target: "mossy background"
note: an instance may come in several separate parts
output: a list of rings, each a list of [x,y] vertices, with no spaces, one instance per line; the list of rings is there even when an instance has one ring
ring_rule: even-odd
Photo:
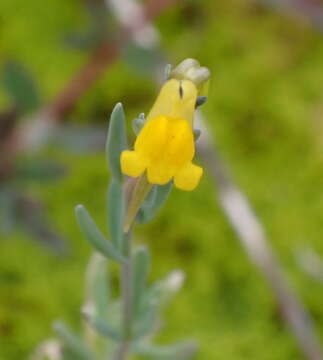
[[[185,1],[164,13],[156,22],[161,34],[162,49],[174,64],[188,57],[196,58],[212,70],[212,82],[208,102],[204,109],[221,152],[238,184],[249,198],[261,221],[290,281],[313,317],[323,340],[323,285],[304,274],[295,260],[295,251],[309,246],[323,256],[323,127],[322,123],[323,45],[322,36],[299,18],[277,12],[251,0]],[[282,321],[271,290],[245,254],[217,203],[217,192],[206,173],[199,188],[191,193],[173,191],[167,204],[153,223],[137,229],[137,240],[149,245],[153,260],[151,279],[163,276],[176,267],[183,269],[187,275],[186,285],[165,315],[166,323],[160,342],[194,337],[201,345],[197,359],[229,359],[295,360],[304,358]],[[53,335],[51,324],[57,318],[63,319],[76,329],[80,328],[80,308],[83,296],[83,274],[92,249],[80,235],[72,210],[77,203],[84,203],[103,229],[105,225],[105,194],[109,177],[103,153],[77,154],[50,147],[41,156],[59,161],[69,170],[61,180],[49,185],[29,184],[27,190],[30,195],[43,201],[52,223],[65,238],[70,250],[66,257],[55,256],[36,243],[20,230],[0,240],[0,360],[25,359],[39,342]],[[87,58],[88,53],[69,49],[62,43],[67,32],[87,26],[88,20],[82,1],[51,0],[45,4],[42,0],[0,0],[0,66],[8,59],[20,60],[34,77],[45,103],[56,95]],[[76,124],[106,124],[114,103],[123,101],[129,120],[139,112],[148,110],[157,91],[153,79],[134,71],[125,61],[120,60],[107,70],[104,75],[80,100],[68,120]],[[0,103],[4,110],[11,101],[1,89]]]

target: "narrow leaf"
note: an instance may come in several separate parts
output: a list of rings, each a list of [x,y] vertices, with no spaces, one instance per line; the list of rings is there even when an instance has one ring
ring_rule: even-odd
[[[158,303],[154,302],[141,313],[140,318],[135,328],[135,338],[138,339],[144,337],[149,334],[153,334],[156,330],[157,326],[157,321],[159,317],[158,315],[160,307]]]
[[[120,331],[112,326],[106,321],[96,316],[92,316],[88,313],[83,312],[83,314],[85,318],[89,323],[93,329],[97,330],[102,336],[107,337],[117,342],[119,342],[122,338]]]
[[[87,304],[94,304],[95,314],[100,317],[104,318],[107,312],[109,304],[110,293],[108,269],[108,264],[107,259],[97,252],[95,252],[92,256],[86,270],[86,292]]]
[[[133,307],[135,315],[138,315],[141,309],[142,301],[145,289],[147,276],[148,276],[149,266],[150,261],[149,256],[148,250],[146,247],[140,246],[135,251],[133,255]]]
[[[163,279],[155,283],[143,293],[142,304],[137,322],[135,328],[135,335],[137,339],[139,339],[149,334],[150,335],[154,334],[158,329],[159,321],[159,315],[162,309],[171,299],[175,294],[180,289],[184,279],[184,273],[179,270],[175,270]]]
[[[122,180],[122,176],[120,164],[120,156],[122,151],[128,148],[127,142],[125,116],[122,104],[118,103],[114,108],[111,115],[110,120],[108,134],[107,138],[106,149],[107,159],[112,176],[117,180],[120,181]]]
[[[70,352],[74,354],[77,358],[81,359],[88,360],[94,359],[94,356],[90,350],[87,346],[82,340],[82,339],[75,335],[69,327],[60,321],[56,321],[53,325],[53,328]]]
[[[108,224],[111,240],[115,248],[120,250],[122,246],[123,234],[123,225],[125,209],[125,203],[123,191],[121,183],[112,178],[109,186],[108,193],[108,211],[107,216]]]
[[[136,219],[138,223],[144,224],[151,221],[153,219],[164,204],[165,203],[172,188],[172,182],[162,186],[158,185],[154,185],[152,190],[138,212]]]
[[[107,240],[102,233],[97,227],[95,223],[83,205],[78,205],[75,210],[77,219],[82,233],[92,246],[103,255],[115,261],[122,262],[124,259],[117,249],[114,248],[110,241]]]

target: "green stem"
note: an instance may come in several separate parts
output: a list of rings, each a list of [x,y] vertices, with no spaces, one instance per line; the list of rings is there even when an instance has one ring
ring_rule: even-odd
[[[115,355],[114,360],[125,360],[129,352],[131,342],[132,334],[133,311],[132,300],[133,295],[132,276],[132,268],[131,245],[131,233],[130,231],[124,235],[124,246],[123,253],[126,261],[122,263],[121,272],[121,285],[122,317],[121,321],[122,321],[121,325],[123,334],[123,341],[120,343]]]
[[[129,232],[125,234],[124,247],[124,255],[127,260],[122,266],[121,273],[121,286],[122,290],[123,310],[123,323],[124,335],[125,339],[131,339],[132,317],[132,298],[133,294],[132,283],[132,268],[131,245],[131,233]]]
[[[148,182],[146,175],[144,173],[137,181],[131,196],[126,215],[124,224],[123,255],[126,259],[121,266],[121,290],[122,312],[121,324],[123,335],[123,341],[120,343],[115,355],[114,360],[125,360],[129,352],[132,339],[133,309],[133,268],[131,252],[131,227],[137,213],[142,203],[152,187]]]
[[[126,357],[128,353],[130,345],[129,343],[125,342],[122,342],[117,350],[116,354],[114,358],[114,360],[122,360],[126,359]]]

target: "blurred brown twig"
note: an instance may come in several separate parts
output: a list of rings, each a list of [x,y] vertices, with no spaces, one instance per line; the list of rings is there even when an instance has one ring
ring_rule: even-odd
[[[295,257],[298,264],[303,271],[313,279],[323,284],[323,258],[313,249],[309,247],[305,247],[307,248],[298,249],[295,252]]]
[[[257,0],[264,4],[286,13],[303,19],[309,23],[317,30],[320,32],[323,32],[323,6],[320,0]]]
[[[0,174],[5,174],[8,168],[12,168],[17,156],[24,151],[35,148],[46,141],[51,132],[75,105],[80,98],[112,63],[118,58],[121,48],[131,38],[132,33],[123,28],[120,32],[118,42],[104,42],[100,46],[90,57],[88,61],[76,74],[59,94],[47,105],[36,113],[31,116],[30,119],[14,129],[8,137],[3,141],[2,148],[6,156],[0,163]],[[146,22],[152,20],[169,7],[179,0],[149,0],[143,9],[143,16],[140,23],[136,24],[137,29],[144,26]]]

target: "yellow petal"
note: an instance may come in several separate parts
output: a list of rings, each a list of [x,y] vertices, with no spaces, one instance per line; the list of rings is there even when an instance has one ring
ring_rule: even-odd
[[[174,173],[173,168],[172,170],[169,166],[162,164],[152,164],[148,167],[147,172],[147,176],[149,183],[161,185],[164,185],[168,183],[171,179]]]
[[[203,173],[203,169],[199,166],[195,165],[190,162],[186,165],[179,171],[175,174],[174,178],[174,182],[176,187],[182,190],[189,191],[194,190],[198,184]]]
[[[188,162],[192,160],[195,152],[194,143],[194,139],[191,127],[190,126],[187,121],[179,118],[170,118],[168,123],[167,136],[167,142],[163,154],[162,161],[177,169],[181,168]]]
[[[180,80],[178,86],[179,88],[178,93],[179,95],[174,102],[172,110],[170,114],[171,117],[178,118],[185,120],[193,127],[193,121],[194,115],[197,96],[197,89],[193,82],[188,80]]]
[[[141,175],[144,171],[147,165],[145,161],[137,152],[133,151],[123,151],[121,154],[121,169],[123,174],[133,177],[137,177]]]
[[[139,134],[136,140],[135,145],[135,151],[143,157],[152,160],[157,159],[160,155],[164,149],[167,139],[167,133],[168,119],[164,116],[160,116],[148,122],[147,122]]]
[[[179,80],[171,79],[166,82],[162,87],[157,98],[148,115],[146,118],[146,121],[149,121],[158,117],[162,115],[166,116],[170,114],[173,106],[174,98],[178,98],[179,86]]]
[[[166,82],[163,86],[157,98],[157,99],[147,117],[147,121],[154,119],[162,115],[166,116],[170,116],[176,118],[181,118],[187,121],[192,125],[197,93],[197,89],[193,82],[189,80],[185,80],[171,79]]]

